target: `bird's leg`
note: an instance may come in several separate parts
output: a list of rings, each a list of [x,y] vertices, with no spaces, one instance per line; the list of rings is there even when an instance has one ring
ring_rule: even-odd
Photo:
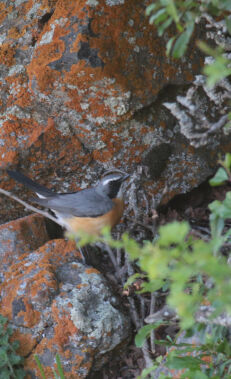
[[[80,253],[82,258],[83,264],[86,264],[87,263],[86,260],[83,249],[79,246],[78,241],[79,243],[79,239],[77,238],[75,238],[76,245]]]

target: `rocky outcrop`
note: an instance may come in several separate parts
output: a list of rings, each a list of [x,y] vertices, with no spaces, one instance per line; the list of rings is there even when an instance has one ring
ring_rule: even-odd
[[[31,252],[41,246],[45,243],[50,239],[47,232],[46,224],[44,218],[35,214],[30,215],[5,224],[0,225],[0,265],[1,267],[0,280],[4,281],[5,274],[9,269],[12,264],[23,254]]]
[[[10,245],[2,245],[5,255],[0,264],[1,272],[4,272],[4,279],[0,286],[0,306],[1,314],[8,318],[14,331],[13,338],[20,342],[19,353],[25,357],[25,369],[32,378],[40,378],[39,370],[34,360],[34,354],[38,355],[47,376],[51,377],[55,362],[55,355],[59,353],[66,378],[84,378],[92,368],[101,366],[110,356],[110,352],[114,352],[129,340],[130,324],[129,318],[122,311],[117,298],[111,291],[102,275],[94,268],[83,265],[79,254],[74,243],[60,239],[51,241],[36,249],[36,245],[29,235],[20,236],[17,231],[27,227],[31,220],[31,231],[36,223],[41,222],[41,216],[31,216],[2,226],[0,232],[2,242],[8,233],[17,235],[17,243],[13,244],[13,240],[10,236]],[[40,228],[40,243],[44,242],[41,238],[46,236]]]
[[[78,190],[94,183],[106,168],[119,167],[131,173],[131,188],[126,194],[128,205],[126,212],[136,216],[140,213],[148,216],[155,206],[168,200],[178,193],[186,192],[200,183],[211,174],[217,159],[217,155],[230,150],[230,134],[223,136],[223,124],[218,124],[214,138],[206,132],[217,122],[224,111],[217,102],[216,95],[206,93],[203,80],[199,76],[203,62],[192,41],[188,54],[181,60],[172,60],[165,55],[165,40],[158,37],[155,29],[144,15],[147,1],[119,0],[3,0],[0,4],[0,86],[0,169],[1,186],[20,193],[20,197],[28,198],[29,193],[5,174],[6,167],[17,167],[42,184],[61,192]],[[102,362],[104,354],[125,341],[129,332],[129,321],[117,306],[117,302],[98,272],[79,263],[79,255],[74,246],[61,240],[49,242],[43,219],[32,216],[23,220],[19,220],[2,226],[0,230],[0,251],[2,258],[1,313],[8,317],[15,330],[15,338],[20,340],[27,368],[39,375],[32,357],[34,352],[38,354],[49,377],[55,353],[59,353],[66,375],[73,378],[86,376],[94,361]],[[14,219],[24,214],[24,210],[12,201],[1,197],[1,223]],[[203,31],[198,27],[193,39],[198,39]],[[226,82],[222,89],[230,91]],[[152,209],[146,205],[152,199]],[[212,108],[212,118],[207,115]],[[204,129],[199,131],[202,120]]]
[[[178,193],[187,191],[205,179],[210,173],[216,161],[216,154],[211,155],[208,147],[202,151],[192,146],[191,141],[177,124],[175,118],[164,108],[163,102],[171,102],[181,95],[194,79],[194,75],[200,73],[203,62],[193,44],[187,56],[181,60],[172,60],[165,56],[165,41],[158,37],[155,29],[144,15],[145,2],[138,0],[135,5],[132,1],[85,0],[77,1],[58,0],[52,1],[5,1],[1,3],[1,24],[0,47],[1,86],[0,147],[1,167],[14,166],[31,173],[31,177],[60,191],[82,188],[95,181],[105,168],[116,166],[136,174],[138,166],[145,167],[146,177],[142,176],[142,182],[149,195],[154,196],[157,203],[167,200]],[[10,201],[3,201],[1,217],[3,222],[9,220],[7,209],[10,205]],[[16,217],[23,212],[15,205],[11,210],[11,217]],[[2,171],[1,179],[6,182],[4,187],[13,187]],[[217,142],[216,152],[229,149]],[[163,190],[167,183],[168,190],[163,200]]]

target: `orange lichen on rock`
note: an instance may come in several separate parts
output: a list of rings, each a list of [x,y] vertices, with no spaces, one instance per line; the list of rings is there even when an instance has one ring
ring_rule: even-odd
[[[11,43],[5,43],[0,46],[0,60],[1,64],[3,64],[9,67],[13,65],[15,61],[14,58],[15,53],[15,49],[9,44]]]
[[[102,162],[106,162],[112,158],[113,157],[113,153],[107,150],[94,150],[93,153],[93,158],[98,161]]]
[[[93,268],[89,268],[84,271],[88,274],[99,274],[99,271],[97,269]]]
[[[17,151],[4,151],[1,155],[1,162],[0,167],[3,168],[10,162],[12,163],[16,163],[18,161],[18,157],[19,155]]]
[[[60,316],[56,318],[57,325],[54,328],[54,337],[53,342],[58,346],[61,351],[65,350],[65,345],[68,345],[69,341],[69,337],[70,338],[75,335],[78,331],[72,320],[71,321],[70,316],[64,316],[60,317]],[[55,306],[52,307],[53,315],[55,315],[57,311],[59,313],[58,308],[57,310]]]
[[[10,339],[11,341],[15,341],[15,340],[19,342],[18,354],[19,354],[24,357],[28,356],[37,344],[38,342],[38,340],[32,336],[29,332],[27,334],[25,333],[20,332],[18,328],[17,330],[14,330],[13,333],[12,337]]]
[[[6,3],[5,5],[2,1],[0,4],[0,23],[2,23],[6,17],[8,13],[8,12],[12,11],[12,6],[8,8],[6,8]]]
[[[143,16],[144,8],[143,2],[139,1],[134,8],[133,2],[111,6],[101,0],[92,6],[83,1],[69,1],[59,0],[56,4],[54,13],[42,33],[39,40],[32,60],[27,68],[31,83],[35,80],[40,91],[47,93],[57,86],[57,78],[70,94],[70,100],[65,103],[73,109],[79,110],[81,101],[88,101],[88,112],[94,117],[111,117],[119,119],[132,116],[132,109],[122,115],[120,110],[116,111],[119,106],[113,99],[119,99],[124,92],[131,91],[133,95],[143,102],[148,96],[157,94],[163,84],[161,77],[175,77],[179,70],[178,64],[170,62],[164,66],[162,61],[160,68],[165,73],[155,80],[153,75],[158,63],[155,53],[155,44],[158,44],[158,56],[165,56],[165,45],[161,44],[155,30],[148,24],[148,19]],[[146,69],[141,73],[140,62],[137,58],[142,52],[144,45],[147,56]],[[75,90],[71,93],[70,85],[77,86],[79,93]],[[139,25],[140,33],[136,33],[135,25]],[[103,101],[112,96],[112,103]],[[98,11],[103,13],[99,18]],[[72,15],[77,15],[75,21]],[[52,40],[49,38],[52,33]]]

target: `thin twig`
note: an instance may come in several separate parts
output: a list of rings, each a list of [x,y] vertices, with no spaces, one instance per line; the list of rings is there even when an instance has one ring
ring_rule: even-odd
[[[141,326],[140,318],[139,317],[135,304],[134,298],[130,297],[128,297],[128,301],[130,305],[130,314],[134,324],[136,328],[137,331]]]
[[[135,272],[133,267],[129,259],[129,257],[127,253],[125,253],[125,264],[127,268],[128,277],[129,276],[130,276],[134,274]]]
[[[13,195],[9,192],[1,188],[0,189],[0,193],[4,194],[5,196],[9,197],[14,200],[21,204],[22,205],[26,208],[36,213],[43,215],[45,217],[46,217],[59,224],[57,219],[49,214],[48,212],[44,211],[38,209],[33,206],[30,205],[17,197],[18,196]]]
[[[152,367],[153,365],[153,360],[151,359],[150,352],[148,346],[147,339],[144,343],[143,348],[142,346],[142,351],[144,358],[144,359],[146,363],[146,368]]]
[[[154,291],[151,295],[150,312],[150,314],[153,314],[155,311],[156,295],[156,294]],[[150,339],[151,349],[152,353],[155,353],[155,330],[152,330],[150,335]]]
[[[143,324],[145,316],[145,304],[144,297],[140,296],[142,295],[137,295],[138,298],[140,303],[140,315],[142,316],[140,316],[142,324],[143,327]]]
[[[105,247],[107,252],[114,267],[116,276],[117,276],[117,280],[118,279],[120,278],[120,272],[119,267],[116,260],[114,253],[110,246],[107,244],[105,244]]]
[[[116,258],[118,266],[121,266],[122,264],[121,260],[122,260],[121,248],[120,250],[120,248],[116,248]]]

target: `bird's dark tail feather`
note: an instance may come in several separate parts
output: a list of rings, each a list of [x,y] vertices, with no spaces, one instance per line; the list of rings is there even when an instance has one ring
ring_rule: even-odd
[[[7,170],[8,175],[14,179],[15,180],[23,184],[27,187],[31,189],[33,191],[46,197],[46,196],[50,196],[55,193],[54,192],[39,184],[35,182],[23,174],[19,172],[10,170]]]

